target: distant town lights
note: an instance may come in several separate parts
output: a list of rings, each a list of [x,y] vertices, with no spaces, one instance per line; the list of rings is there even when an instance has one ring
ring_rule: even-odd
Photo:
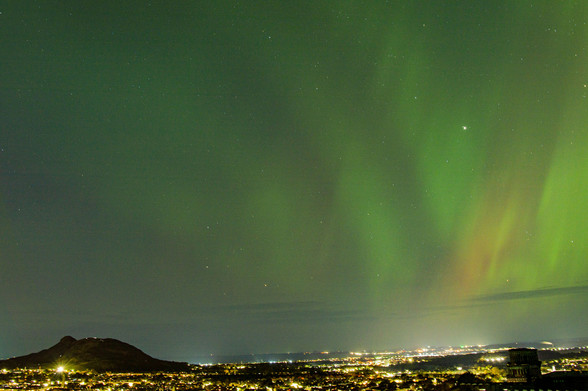
[[[482,359],[485,361],[488,362],[501,362],[505,360],[505,357],[487,357]]]

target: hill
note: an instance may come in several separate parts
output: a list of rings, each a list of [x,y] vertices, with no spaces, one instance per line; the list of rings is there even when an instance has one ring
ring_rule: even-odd
[[[66,336],[55,345],[39,352],[0,361],[0,368],[10,369],[15,368],[55,368],[62,366],[67,369],[82,370],[92,370],[100,372],[176,372],[185,371],[189,369],[188,363],[183,363],[156,359],[146,354],[136,347],[118,340],[109,338],[86,338],[78,340],[70,336]]]

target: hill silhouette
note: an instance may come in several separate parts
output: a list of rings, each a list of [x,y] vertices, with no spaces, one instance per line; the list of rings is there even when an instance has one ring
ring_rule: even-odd
[[[82,370],[92,370],[100,372],[176,372],[185,371],[190,368],[187,363],[168,361],[156,359],[146,354],[136,347],[118,340],[109,338],[86,338],[78,340],[70,336],[66,336],[55,345],[39,352],[0,361],[0,368],[12,369],[17,368],[55,368],[62,366],[67,369]]]

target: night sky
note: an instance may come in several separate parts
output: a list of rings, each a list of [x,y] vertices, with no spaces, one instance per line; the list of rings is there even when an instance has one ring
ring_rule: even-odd
[[[22,355],[54,345],[63,335],[110,337],[129,342],[155,357],[195,362],[204,355],[335,350],[380,350],[421,345],[474,344],[587,336],[588,313],[588,1],[220,1],[49,1],[7,0],[0,7],[0,357]]]

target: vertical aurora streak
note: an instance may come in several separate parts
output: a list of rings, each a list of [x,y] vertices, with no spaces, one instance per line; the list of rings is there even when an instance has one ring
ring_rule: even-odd
[[[19,338],[38,346],[66,334],[113,336],[148,348],[151,337],[171,329],[166,342],[191,341],[173,352],[152,351],[154,355],[190,360],[192,354],[384,348],[414,344],[480,343],[525,338],[555,338],[585,333],[588,282],[588,86],[588,4],[582,1],[349,2],[221,2],[210,3],[106,2],[98,5],[70,0],[55,6],[37,1],[9,2],[0,8],[4,41],[0,50],[3,79],[0,90],[0,311],[9,315],[0,325],[7,330],[0,351],[16,352]]]

